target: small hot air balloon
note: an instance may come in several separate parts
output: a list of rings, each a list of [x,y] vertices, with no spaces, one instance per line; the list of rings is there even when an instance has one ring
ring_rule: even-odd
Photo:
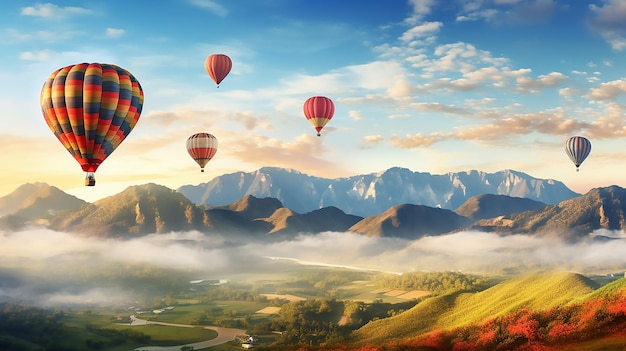
[[[323,96],[313,96],[306,100],[303,107],[304,114],[306,118],[315,129],[317,132],[317,136],[320,136],[320,132],[325,125],[331,120],[334,114],[334,104],[332,100]]]
[[[228,75],[232,67],[232,62],[230,58],[226,55],[222,54],[213,54],[208,56],[205,60],[204,65],[206,70],[208,74],[216,84],[218,88],[223,79]]]
[[[201,172],[204,172],[204,168],[207,163],[213,158],[217,151],[218,145],[218,141],[216,137],[211,134],[207,133],[198,133],[193,135],[188,138],[186,144],[187,150],[189,154],[198,164],[201,168]]]
[[[576,167],[576,170],[579,171],[579,167],[587,157],[591,150],[591,145],[590,141],[586,138],[581,136],[572,136],[566,141],[565,146],[565,150],[567,154]]]
[[[40,102],[44,119],[53,133],[86,173],[85,185],[95,186],[95,173],[99,166],[124,140],[136,125],[141,114],[144,98],[143,90],[137,79],[128,71],[116,65],[96,63],[82,63],[61,68],[53,72],[44,83],[41,91]]]

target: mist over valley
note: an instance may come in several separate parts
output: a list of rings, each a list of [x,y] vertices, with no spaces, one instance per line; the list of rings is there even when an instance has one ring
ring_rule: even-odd
[[[392,342],[428,344],[438,325],[446,325],[445,343],[454,343],[461,328],[479,328],[490,316],[503,325],[504,335],[522,346],[531,339],[509,331],[509,319],[524,318],[519,307],[528,306],[542,322],[541,311],[552,308],[589,309],[597,295],[608,306],[623,300],[626,242],[623,228],[626,190],[615,186],[593,189],[582,196],[564,192],[566,199],[555,203],[497,193],[479,193],[483,186],[467,181],[462,187],[468,198],[454,209],[392,200],[388,208],[368,216],[355,215],[333,205],[299,213],[284,205],[288,198],[258,197],[250,191],[229,204],[195,203],[176,190],[155,184],[133,186],[116,195],[88,203],[45,183],[26,184],[0,199],[0,235],[3,251],[0,261],[0,299],[11,319],[16,305],[53,311],[64,310],[53,318],[73,328],[71,343],[49,338],[48,343],[96,345],[105,350],[125,350],[152,345],[202,346],[215,339],[205,328],[231,328],[229,332],[258,334],[254,347],[279,350],[302,347],[305,339],[312,348],[331,342],[358,350],[361,339],[382,347]],[[367,186],[370,196],[388,194],[389,180],[373,179]],[[170,335],[161,340],[164,327],[173,332],[173,324],[187,325],[190,334],[184,337]],[[564,345],[570,339],[545,334],[541,342],[547,345]],[[606,333],[586,337],[593,342],[605,345],[616,343]],[[567,333],[585,336],[590,325],[580,322]],[[221,347],[240,348],[242,341],[230,338]],[[620,326],[617,311],[603,324]],[[280,183],[274,179],[271,188],[286,188],[284,177]],[[21,339],[10,338],[7,345],[22,345]],[[272,170],[302,178],[300,172]],[[497,311],[486,308],[490,305],[504,306]],[[496,335],[489,343],[501,343]],[[294,186],[289,196],[297,199]],[[543,330],[552,330],[553,324],[545,325]],[[470,308],[464,299],[474,299]],[[309,316],[299,322],[297,315]],[[320,334],[320,324],[328,331]]]

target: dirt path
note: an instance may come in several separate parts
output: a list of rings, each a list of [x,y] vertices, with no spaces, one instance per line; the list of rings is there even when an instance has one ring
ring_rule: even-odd
[[[227,328],[212,326],[205,326],[202,328],[217,331],[217,337],[213,339],[194,343],[174,346],[145,346],[133,349],[132,351],[180,351],[183,346],[187,346],[192,347],[197,350],[225,343],[234,340],[235,336],[239,334],[246,334],[246,330],[231,328]],[[130,326],[146,325],[151,324],[178,327],[193,328],[198,326],[182,324],[156,322],[139,319],[132,315]]]

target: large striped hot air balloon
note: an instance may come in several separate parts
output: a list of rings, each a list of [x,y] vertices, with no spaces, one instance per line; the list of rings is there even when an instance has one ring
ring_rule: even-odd
[[[320,132],[325,125],[331,120],[334,114],[334,104],[332,100],[323,96],[314,96],[307,99],[304,104],[303,109],[305,117],[317,132],[317,136],[320,136]]]
[[[232,67],[232,62],[230,58],[226,55],[222,54],[213,54],[208,56],[205,60],[204,65],[206,70],[208,74],[211,78],[216,84],[218,88],[223,79],[228,75]]]
[[[130,72],[116,65],[96,63],[82,63],[61,68],[53,72],[44,83],[41,91],[40,102],[45,121],[53,133],[80,165],[87,174],[85,184],[91,186],[95,185],[95,178],[94,174],[100,165],[124,140],[136,125],[141,114],[144,98],[143,91],[138,81]]]
[[[586,138],[581,136],[572,136],[566,141],[565,146],[565,150],[567,154],[576,167],[576,169],[578,172],[580,166],[590,153],[591,149],[591,145],[590,141]]]
[[[218,145],[218,141],[216,137],[211,134],[207,133],[198,133],[193,135],[188,138],[186,144],[187,150],[189,154],[198,164],[201,168],[201,172],[204,172],[204,168],[207,163],[213,158],[217,151]]]

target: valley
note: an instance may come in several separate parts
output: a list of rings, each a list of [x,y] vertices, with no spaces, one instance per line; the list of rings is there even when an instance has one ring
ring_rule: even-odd
[[[45,183],[26,184],[0,200],[0,230],[4,253],[0,258],[0,322],[0,347],[4,350],[71,351],[87,349],[116,351],[235,350],[252,347],[261,350],[341,350],[346,351],[409,350],[523,350],[536,346],[548,351],[585,345],[591,350],[619,350],[626,321],[626,298],[624,221],[626,190],[615,186],[596,189],[551,205],[526,198],[488,193],[470,197],[454,210],[411,203],[398,203],[375,215],[360,218],[332,205],[301,214],[285,206],[278,198],[246,195],[227,205],[197,204],[173,189],[155,184],[132,186],[118,194],[89,204]],[[516,172],[504,172],[515,184],[540,185]],[[404,172],[393,170],[373,179],[371,186],[381,186],[381,180]],[[477,172],[453,176],[457,181],[471,175],[493,180],[498,177]]]
[[[239,274],[203,279],[196,279],[207,274],[200,271],[176,270],[127,264],[124,270],[96,270],[74,282],[66,281],[60,289],[80,291],[80,284],[101,286],[106,275],[107,284],[117,286],[117,296],[101,296],[99,300],[57,303],[39,307],[37,301],[4,299],[1,315],[15,324],[0,323],[0,343],[7,350],[80,350],[86,347],[96,350],[124,351],[139,350],[238,350],[242,348],[241,334],[254,336],[254,348],[262,350],[330,350],[335,349],[356,350],[365,345],[370,347],[417,342],[440,330],[448,333],[496,320],[516,319],[521,311],[531,311],[535,314],[571,306],[579,306],[595,301],[600,296],[613,306],[626,303],[626,279],[619,273],[586,276],[565,272],[528,273],[514,276],[465,274],[457,272],[419,272],[399,274],[314,265],[282,260],[274,264],[272,272]],[[605,307],[618,326],[626,317],[626,311],[613,307]],[[608,335],[587,333],[578,341],[588,343],[601,343]],[[48,335],[53,329],[34,329],[31,325],[38,325],[38,317],[43,325],[52,320],[63,328]],[[554,339],[545,338],[546,346],[555,346]],[[20,325],[18,316],[30,319]],[[525,339],[513,338],[522,346]]]

